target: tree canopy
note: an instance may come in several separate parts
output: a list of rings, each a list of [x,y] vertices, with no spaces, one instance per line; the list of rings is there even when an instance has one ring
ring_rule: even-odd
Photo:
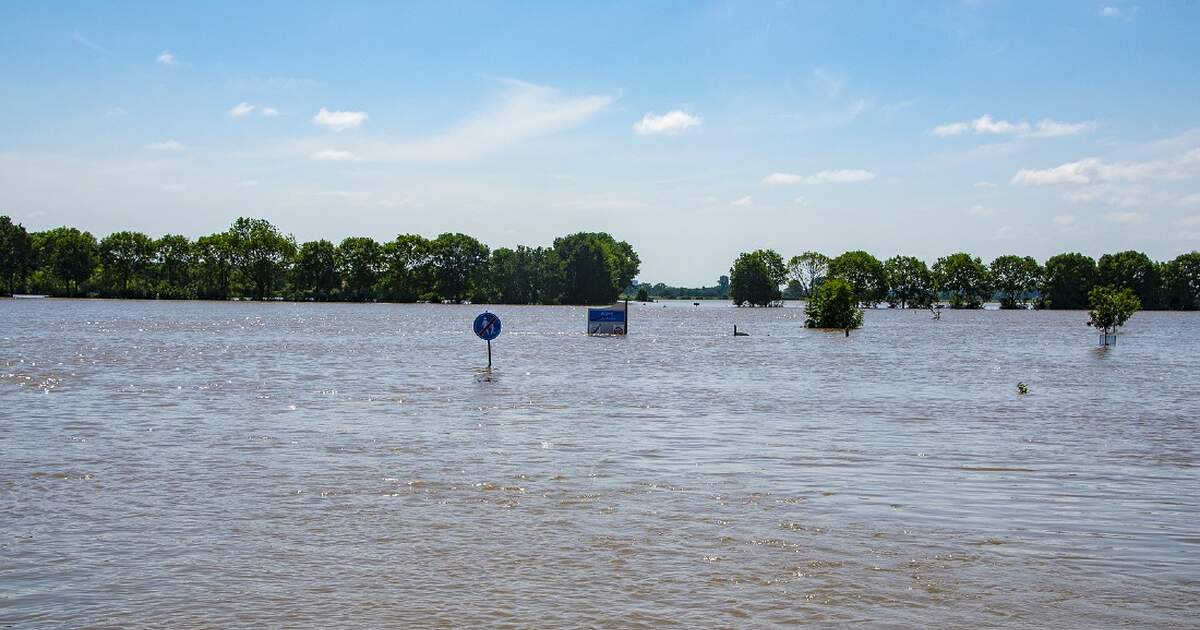
[[[1124,325],[1136,311],[1141,310],[1141,303],[1133,290],[1127,287],[1119,288],[1108,286],[1097,286],[1090,291],[1089,296],[1090,318],[1088,324],[1107,334],[1115,333],[1116,329]]]
[[[1078,253],[1064,253],[1049,258],[1045,264],[1040,289],[1041,294],[1036,306],[1040,308],[1065,309],[1079,309],[1087,307],[1089,294],[1096,282],[1096,266],[1093,259]]]
[[[1014,255],[1004,255],[993,260],[990,267],[992,286],[1000,295],[1001,308],[1008,309],[1026,308],[1030,294],[1035,291],[1042,274],[1041,266],[1031,257],[1022,257]]]
[[[831,278],[817,287],[814,293],[806,303],[806,327],[815,328],[841,329],[847,331],[861,327],[864,315],[859,307],[859,301],[851,284],[842,278]]]
[[[886,299],[888,290],[886,272],[882,263],[872,255],[864,251],[857,250],[844,253],[829,262],[828,273],[829,277],[841,278],[849,282],[858,301],[864,306],[873,307]]]
[[[786,279],[786,269],[782,257],[775,251],[768,249],[762,249],[738,255],[730,271],[730,296],[735,305],[767,306],[783,297],[780,288]]]

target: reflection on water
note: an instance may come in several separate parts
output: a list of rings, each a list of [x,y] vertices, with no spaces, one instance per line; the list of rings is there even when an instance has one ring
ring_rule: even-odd
[[[851,337],[804,330],[801,309],[744,310],[686,303],[632,305],[630,338],[587,338],[585,308],[489,306],[504,319],[505,332],[493,345],[495,371],[487,373],[485,346],[469,328],[480,307],[6,300],[0,308],[0,624],[18,626],[534,626],[760,625],[795,622],[1014,627],[1187,626],[1195,623],[1200,577],[1197,447],[1198,314],[1139,313],[1114,348],[1101,351],[1079,312],[947,312],[936,322],[925,312],[870,311]],[[752,336],[732,337],[734,323]]]

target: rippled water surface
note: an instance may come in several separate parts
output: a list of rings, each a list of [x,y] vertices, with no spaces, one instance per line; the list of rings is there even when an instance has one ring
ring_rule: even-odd
[[[802,309],[741,310],[718,304],[633,305],[629,338],[587,338],[582,308],[491,306],[504,320],[493,374],[485,374],[486,346],[469,332],[479,306],[0,300],[0,626],[204,627],[719,626],[865,622],[873,626],[1194,627],[1200,611],[1200,448],[1200,314],[1138,313],[1112,349],[1100,349],[1081,312],[950,312],[934,322],[927,312],[867,311],[865,328],[849,336],[804,330]],[[732,338],[734,323],[752,336]]]

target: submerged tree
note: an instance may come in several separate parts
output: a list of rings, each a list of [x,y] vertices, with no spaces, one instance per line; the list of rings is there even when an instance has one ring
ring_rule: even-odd
[[[362,302],[375,299],[375,286],[384,269],[384,261],[383,248],[375,241],[368,237],[348,237],[337,248],[337,268],[344,286],[343,299]]]
[[[267,220],[242,217],[237,219],[229,230],[229,234],[233,248],[235,265],[240,273],[242,280],[249,287],[252,298],[260,300],[269,297],[284,279],[291,261],[294,257],[296,249],[294,240],[289,236],[285,236]]]
[[[1162,293],[1161,275],[1159,266],[1143,253],[1131,250],[1102,255],[1097,262],[1096,281],[1098,285],[1131,289],[1140,301],[1142,308],[1149,309],[1160,308]]]
[[[624,288],[629,286],[640,269],[640,259],[629,244],[623,241],[616,241],[610,234],[581,232],[555,239],[553,250],[562,275],[562,300],[570,304],[602,304],[614,302]]]
[[[100,240],[98,247],[99,251],[101,284],[111,293],[124,297],[143,297],[151,291],[150,269],[155,255],[154,241],[141,232],[121,231],[111,234]]]
[[[849,330],[861,327],[863,319],[863,313],[858,304],[858,299],[851,284],[846,280],[839,278],[831,278],[820,285],[806,303],[806,327],[817,328],[842,329],[848,337]]]
[[[1023,257],[1012,255],[1004,255],[993,260],[990,267],[993,288],[1001,294],[1001,309],[1026,309],[1029,294],[1036,289],[1041,276],[1041,266],[1031,257]]]
[[[155,242],[154,269],[154,293],[157,298],[174,299],[192,298],[194,294],[192,279],[195,253],[193,245],[189,239],[182,235],[167,234]]]
[[[1078,253],[1063,253],[1050,258],[1045,262],[1037,308],[1064,309],[1081,309],[1087,307],[1089,294],[1096,282],[1096,266],[1093,259]]]
[[[35,264],[32,240],[24,227],[20,224],[13,224],[9,216],[0,216],[0,273],[2,273],[3,289],[10,294],[17,293],[18,287],[23,289],[27,276]]]
[[[297,297],[321,301],[329,300],[342,283],[338,268],[338,251],[332,242],[323,239],[303,243],[299,249],[290,271],[292,288],[297,293]]]
[[[828,275],[830,258],[822,254],[814,251],[808,251],[789,259],[787,266],[787,278],[789,282],[794,282],[798,285],[803,296],[808,296],[812,294],[818,284]]]
[[[1116,288],[1104,286],[1099,286],[1092,289],[1089,295],[1089,304],[1090,308],[1088,325],[1094,327],[1103,333],[1103,345],[1108,345],[1108,336],[1116,333],[1117,329],[1125,324],[1133,314],[1142,308],[1140,301],[1134,292],[1128,288]]]
[[[874,307],[888,296],[887,275],[882,262],[867,252],[859,250],[846,252],[830,261],[828,269],[828,276],[841,278],[849,282],[858,301],[865,307]]]
[[[883,263],[889,289],[887,300],[891,306],[903,308],[926,308],[933,302],[935,295],[930,271],[924,261],[910,256],[894,256]]]
[[[762,249],[740,254],[730,270],[730,296],[735,305],[767,306],[781,298],[780,286],[786,279],[786,268],[780,255],[772,249]]]
[[[974,257],[961,252],[940,258],[936,261],[932,269],[934,281],[937,290],[949,294],[950,308],[963,309],[975,309],[982,308],[984,301],[991,295],[989,272],[978,257]]]
[[[36,255],[50,275],[52,284],[60,287],[65,285],[67,295],[75,295],[81,285],[90,278],[97,264],[97,242],[90,233],[81,231],[75,228],[61,227],[33,234],[33,242]]]
[[[1164,265],[1163,278],[1166,305],[1170,308],[1184,310],[1197,310],[1200,306],[1200,252],[1192,252],[1177,257]]]

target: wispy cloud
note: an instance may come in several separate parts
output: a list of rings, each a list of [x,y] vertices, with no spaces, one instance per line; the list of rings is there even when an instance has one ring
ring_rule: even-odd
[[[184,144],[174,140],[170,140],[168,141],[154,142],[145,144],[144,148],[149,150],[169,152],[177,152],[182,151],[186,148]]]
[[[1123,9],[1114,5],[1105,5],[1098,10],[1097,15],[1101,17],[1117,19],[1121,20],[1127,23],[1132,21],[1136,16],[1139,10],[1139,6],[1133,6],[1127,9]]]
[[[1136,212],[1109,212],[1103,215],[1103,219],[1107,222],[1119,224],[1140,224],[1146,222],[1148,218],[1144,215]]]
[[[967,209],[967,213],[972,216],[983,217],[991,217],[994,213],[994,209],[980,205],[973,205]]]
[[[164,65],[171,66],[178,65],[178,62],[175,56],[169,50],[165,50],[159,54],[156,59],[157,63]]]
[[[264,106],[260,112],[262,116],[269,117],[273,117],[278,116],[280,112],[276,109],[272,107],[268,107]]]
[[[1091,121],[1075,123],[1063,123],[1050,118],[1043,118],[1034,125],[1024,121],[1012,122],[1005,120],[997,120],[986,114],[971,121],[949,123],[937,126],[931,132],[938,137],[948,137],[971,133],[975,135],[999,135],[1026,136],[1044,138],[1076,135],[1096,129],[1096,123]]]
[[[332,149],[325,149],[310,154],[310,159],[317,161],[331,161],[335,162],[348,161],[360,161],[361,159],[348,151]]]
[[[1028,185],[1086,184],[1105,182],[1160,180],[1176,180],[1188,177],[1183,168],[1190,164],[1189,154],[1173,161],[1159,160],[1140,162],[1111,163],[1095,157],[1091,157],[1046,169],[1020,169],[1011,180],[1011,184]]]
[[[368,116],[365,112],[345,111],[330,111],[322,107],[319,112],[312,118],[312,122],[317,125],[338,132],[348,129],[354,129],[359,127],[367,120]]]
[[[844,88],[846,83],[846,78],[821,67],[813,68],[812,75],[825,93],[828,98],[835,98],[840,95]]]
[[[505,88],[492,106],[455,124],[442,133],[428,137],[400,140],[357,137],[346,138],[336,147],[329,147],[328,137],[293,142],[283,148],[286,153],[312,157],[315,152],[333,150],[351,154],[356,159],[376,161],[397,161],[428,164],[464,163],[515,147],[529,140],[554,134],[579,125],[591,118],[614,101],[614,97],[603,95],[568,97],[553,88],[508,79],[502,81]]]
[[[806,175],[778,172],[770,174],[762,179],[762,183],[770,185],[799,184],[853,183],[870,181],[876,178],[875,173],[866,170],[856,169],[844,169],[840,170],[823,170],[811,175]]]
[[[109,54],[109,50],[85,37],[78,29],[73,31],[72,38],[76,43],[93,50],[105,54]]]
[[[240,118],[249,114],[254,110],[256,106],[246,102],[241,102],[228,110],[226,112],[228,116],[235,118]]]
[[[661,115],[656,115],[652,113],[646,113],[643,118],[631,126],[637,135],[676,135],[690,128],[699,126],[703,123],[701,118],[680,110],[673,110]]]
[[[749,206],[753,204],[753,197],[748,195],[743,197],[736,199],[730,202],[729,206],[742,207]]]

